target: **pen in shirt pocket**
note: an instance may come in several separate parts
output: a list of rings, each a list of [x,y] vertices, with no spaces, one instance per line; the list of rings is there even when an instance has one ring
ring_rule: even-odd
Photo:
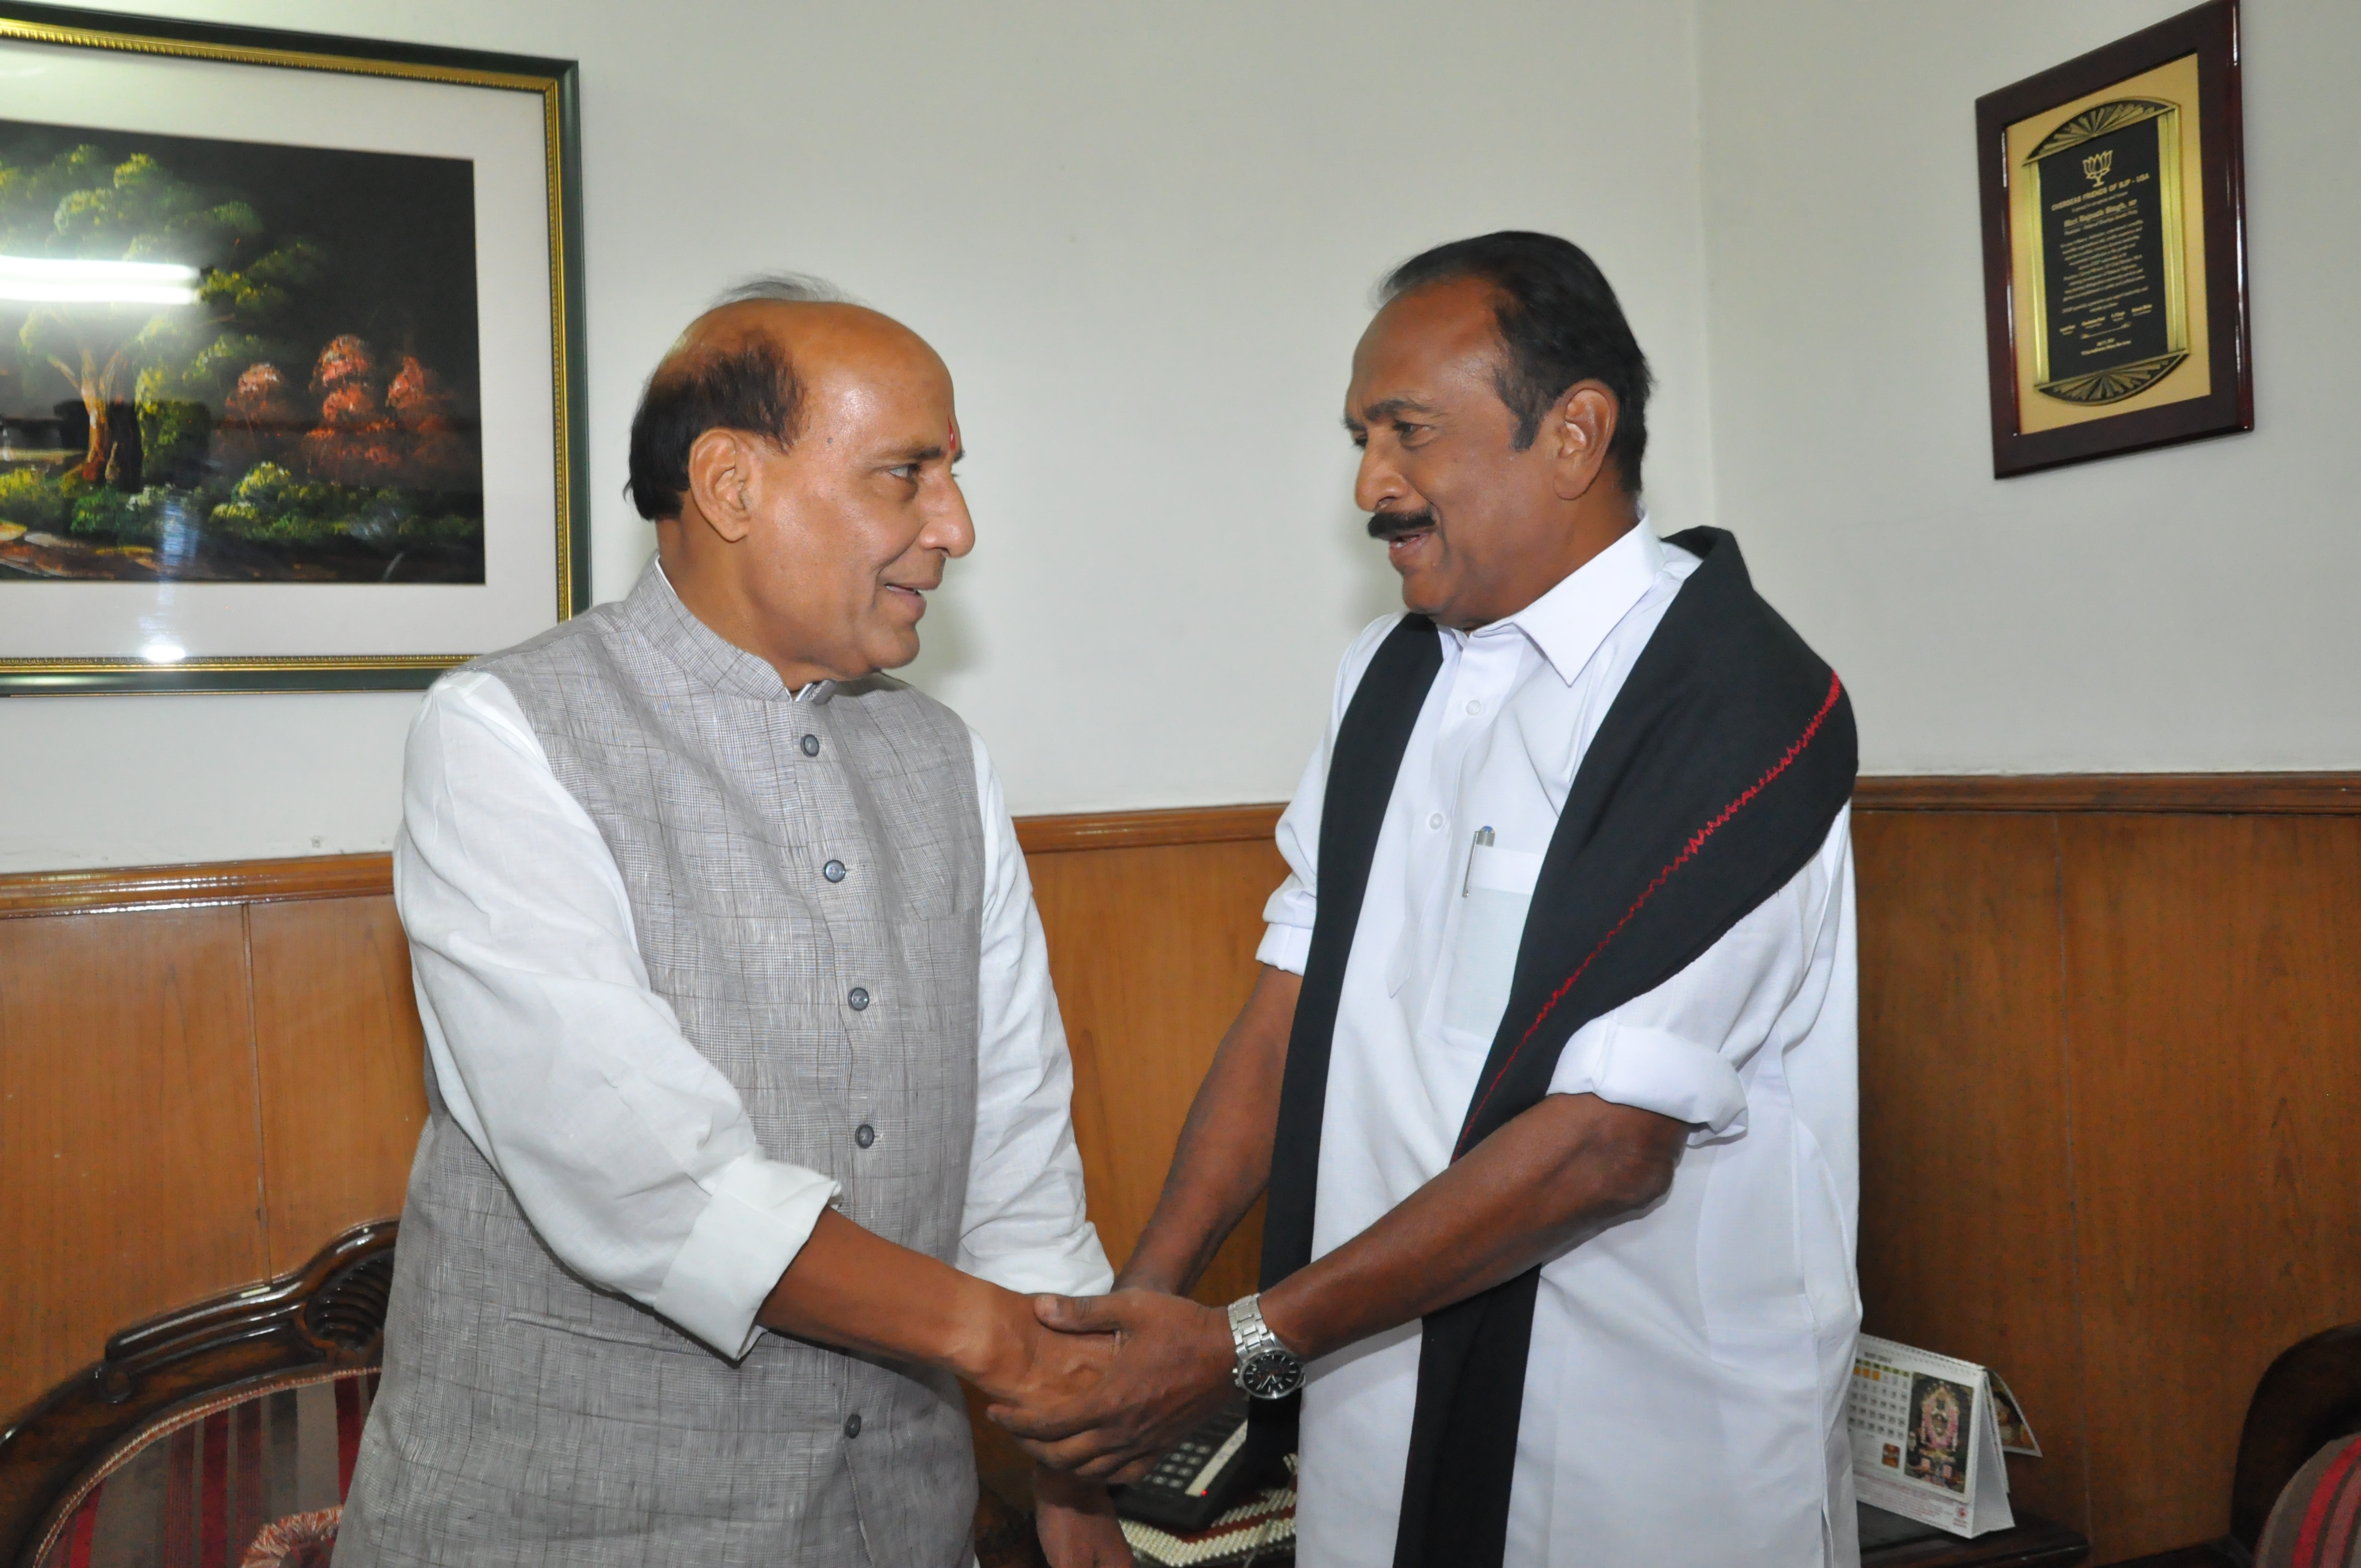
[[[1541,852],[1515,850],[1498,845],[1493,829],[1488,826],[1475,834],[1463,883],[1463,897],[1472,897],[1477,894],[1490,894],[1528,901],[1536,888],[1544,856]]]
[[[1463,878],[1462,897],[1467,896],[1471,887],[1476,857],[1474,850],[1492,846],[1495,842],[1495,835],[1493,828],[1488,825],[1477,829],[1473,836],[1470,854]]]

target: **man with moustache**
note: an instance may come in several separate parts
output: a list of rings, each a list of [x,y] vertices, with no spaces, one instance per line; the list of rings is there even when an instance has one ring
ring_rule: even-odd
[[[384,1368],[336,1548],[340,1564],[933,1564],[970,1563],[974,1465],[957,1376],[1018,1407],[1072,1393],[1096,1377],[1107,1343],[1046,1332],[1025,1292],[1104,1289],[1111,1273],[1089,1221],[1069,1115],[1071,1069],[1024,862],[983,747],[952,712],[881,673],[915,657],[925,597],[974,535],[951,466],[961,452],[948,370],[916,334],[804,280],[774,280],[743,288],[690,326],[651,377],[631,428],[631,495],[657,530],[657,554],[631,595],[438,681],[411,733],[395,877],[428,1047],[430,1115],[412,1169],[388,1320]],[[1052,1475],[1042,1482],[1042,1535],[1060,1567],[1129,1562],[1101,1486]]]
[[[1345,654],[1326,733],[1278,831],[1291,873],[1268,904],[1260,978],[1199,1091],[1159,1206],[1113,1296],[1042,1304],[1052,1326],[1121,1337],[1108,1378],[1047,1413],[996,1412],[1045,1462],[1126,1480],[1237,1384],[1283,1448],[1301,1386],[1299,1563],[1310,1565],[1850,1564],[1857,1557],[1844,1407],[1859,1308],[1851,1262],[1857,1203],[1854,949],[1848,817],[1856,750],[1841,684],[1752,588],[1733,538],[1709,528],[1658,538],[1639,501],[1649,371],[1610,289],[1587,255],[1557,237],[1505,232],[1437,247],[1396,269],[1354,358],[1345,423],[1363,453],[1356,496],[1401,576],[1407,613],[1373,623]],[[1262,1292],[1218,1311],[1179,1297],[1266,1189]]]

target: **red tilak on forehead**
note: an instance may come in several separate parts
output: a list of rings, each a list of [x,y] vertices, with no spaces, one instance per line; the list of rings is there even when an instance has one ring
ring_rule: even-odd
[[[948,422],[949,451],[956,456],[960,449],[961,438],[955,417]]]

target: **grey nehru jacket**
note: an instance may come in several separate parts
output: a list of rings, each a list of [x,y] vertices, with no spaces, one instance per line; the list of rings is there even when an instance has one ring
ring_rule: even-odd
[[[736,1087],[765,1153],[840,1182],[840,1210],[867,1229],[947,1263],[955,1262],[975,1118],[983,848],[972,739],[954,713],[900,683],[878,676],[798,702],[765,663],[728,644],[689,614],[653,565],[631,596],[475,664],[510,688],[566,791],[588,813],[621,874],[652,989],[672,1004],[686,1039]],[[336,1555],[339,1568],[385,1564],[942,1565],[966,1563],[975,1486],[964,1407],[952,1377],[766,1334],[734,1365],[628,1299],[589,1286],[555,1261],[505,1183],[452,1118],[429,1072],[430,1117],[411,1175],[389,1315],[383,1386],[367,1429]]]

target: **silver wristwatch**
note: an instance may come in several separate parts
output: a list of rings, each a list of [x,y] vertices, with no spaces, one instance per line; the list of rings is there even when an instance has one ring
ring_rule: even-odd
[[[1227,1309],[1236,1361],[1234,1377],[1238,1387],[1256,1399],[1279,1399],[1296,1392],[1303,1382],[1303,1363],[1284,1346],[1267,1326],[1260,1310],[1258,1294],[1233,1302]]]

